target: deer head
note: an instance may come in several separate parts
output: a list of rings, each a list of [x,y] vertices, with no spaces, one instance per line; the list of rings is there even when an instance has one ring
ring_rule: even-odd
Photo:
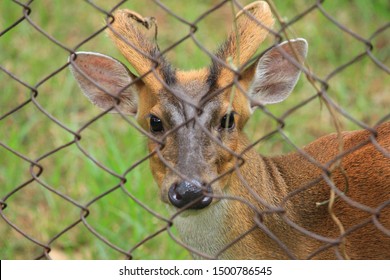
[[[102,54],[86,52],[78,52],[70,61],[70,68],[85,95],[96,105],[102,109],[135,116],[142,128],[152,135],[148,144],[149,151],[153,154],[150,159],[151,170],[161,192],[161,197],[163,201],[177,208],[201,209],[218,202],[218,195],[229,193],[229,186],[234,169],[248,143],[242,131],[254,108],[260,105],[280,102],[288,97],[295,85],[300,74],[300,65],[307,54],[307,42],[303,39],[290,40],[274,46],[250,63],[259,46],[266,37],[274,22],[271,11],[267,3],[258,0],[237,13],[235,27],[227,39],[213,56],[211,66],[207,68],[185,72],[173,68],[161,53],[155,41],[153,29],[154,21],[145,19],[130,10],[119,10],[113,13],[115,20],[109,27],[109,35],[121,52],[137,72],[137,75],[130,72],[127,67],[115,59]]]

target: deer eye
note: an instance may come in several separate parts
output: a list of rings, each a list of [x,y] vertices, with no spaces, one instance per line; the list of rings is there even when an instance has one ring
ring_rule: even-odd
[[[234,112],[230,112],[222,117],[220,124],[220,129],[230,129],[234,128],[235,124],[234,119]]]
[[[150,115],[150,128],[151,132],[155,133],[159,133],[164,131],[164,129],[162,121],[158,117],[154,115]]]

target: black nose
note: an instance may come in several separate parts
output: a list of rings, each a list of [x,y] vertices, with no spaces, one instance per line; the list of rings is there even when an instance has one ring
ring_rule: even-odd
[[[168,192],[168,196],[170,201],[174,206],[178,208],[182,208],[188,205],[188,209],[201,209],[207,207],[211,202],[213,198],[209,195],[213,193],[210,186],[206,187],[208,188],[202,186],[202,184],[196,181],[192,182],[192,183],[187,181],[183,181],[178,183],[174,183],[170,188]]]

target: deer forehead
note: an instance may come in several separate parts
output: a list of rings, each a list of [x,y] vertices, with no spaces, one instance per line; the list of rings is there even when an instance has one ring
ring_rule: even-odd
[[[177,74],[176,81],[175,83],[170,85],[169,88],[163,88],[157,95],[158,99],[155,105],[150,110],[152,114],[160,115],[161,117],[165,116],[170,121],[172,125],[179,125],[191,119],[196,118],[197,123],[204,125],[208,124],[213,118],[222,114],[228,108],[228,99],[225,94],[217,95],[206,102],[202,101],[210,94],[212,94],[210,86],[207,82],[207,75],[205,75],[199,71],[192,71],[190,72],[181,72]]]
[[[179,95],[178,97],[169,92],[165,93],[160,96],[159,101],[151,111],[152,113],[155,112],[168,120],[172,126],[177,126],[189,121],[194,120],[199,124],[206,125],[215,117],[221,114],[224,109],[222,105],[221,98],[214,98],[201,105],[202,96],[206,96],[208,90],[201,86],[193,84],[192,85],[182,86],[183,85],[174,86],[175,93]],[[179,94],[184,94],[183,100]]]

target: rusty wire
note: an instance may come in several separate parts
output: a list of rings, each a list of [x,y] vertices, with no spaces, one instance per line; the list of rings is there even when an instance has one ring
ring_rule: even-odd
[[[389,66],[375,55],[375,46],[373,41],[390,30],[390,22],[386,22],[368,36],[363,36],[352,30],[330,14],[325,7],[327,1],[313,1],[297,14],[289,15],[290,21],[284,21],[279,14],[277,0],[269,1],[281,28],[271,31],[275,44],[287,38],[287,30],[314,13],[318,13],[327,18],[327,24],[362,45],[362,51],[341,64],[322,77],[316,73],[316,65],[299,66],[306,75],[305,82],[313,86],[315,93],[289,108],[281,115],[276,115],[260,104],[258,109],[278,125],[250,143],[241,154],[231,150],[210,134],[206,128],[202,128],[216,144],[235,157],[237,163],[224,173],[207,183],[209,187],[234,171],[241,180],[243,185],[266,210],[259,210],[257,206],[242,198],[223,195],[211,194],[214,198],[237,201],[251,208],[256,214],[253,227],[235,238],[215,255],[211,256],[190,247],[180,240],[173,231],[176,217],[187,210],[183,208],[170,217],[166,217],[136,197],[128,187],[128,175],[153,156],[157,156],[182,179],[191,180],[187,176],[174,169],[164,158],[161,152],[165,144],[165,139],[158,139],[138,126],[133,120],[120,112],[120,118],[130,127],[135,128],[139,134],[152,139],[157,144],[157,148],[127,167],[123,173],[118,173],[95,157],[83,143],[84,133],[106,116],[111,109],[116,109],[118,104],[107,110],[96,115],[74,129],[52,114],[49,107],[41,105],[41,89],[47,82],[66,70],[71,62],[77,58],[76,52],[96,37],[103,35],[115,19],[112,14],[116,9],[131,8],[132,1],[117,1],[108,10],[91,1],[85,1],[93,12],[106,19],[104,26],[99,26],[85,38],[72,46],[59,40],[35,21],[32,15],[41,11],[35,9],[33,0],[25,2],[14,0],[15,7],[20,9],[21,15],[10,26],[1,26],[0,39],[20,26],[28,26],[39,32],[39,39],[43,39],[63,50],[71,58],[70,62],[61,61],[58,67],[34,84],[27,83],[29,72],[23,75],[15,74],[0,62],[0,72],[30,95],[13,107],[1,101],[3,112],[0,116],[0,126],[6,127],[8,119],[24,109],[34,107],[42,115],[74,139],[60,144],[38,156],[30,156],[22,152],[5,138],[0,137],[0,147],[1,153],[11,154],[24,163],[20,168],[29,173],[28,180],[17,184],[7,181],[7,176],[3,180],[9,185],[13,185],[12,189],[5,191],[0,188],[0,214],[2,219],[0,225],[18,233],[18,237],[10,232],[3,242],[10,244],[21,236],[27,243],[32,244],[37,248],[35,255],[12,256],[19,258],[52,259],[51,252],[54,244],[66,236],[76,228],[81,226],[88,231],[90,239],[97,239],[115,251],[123,258],[132,259],[137,251],[151,240],[165,233],[180,246],[203,258],[217,258],[237,242],[254,230],[260,229],[283,250],[288,258],[298,258],[262,221],[268,216],[277,215],[288,225],[301,234],[320,241],[324,244],[311,252],[305,257],[311,259],[321,255],[323,251],[333,248],[337,257],[348,258],[341,246],[348,235],[364,227],[368,224],[372,224],[385,235],[390,236],[390,229],[380,223],[381,211],[390,205],[389,199],[374,208],[348,198],[348,192],[335,186],[332,177],[333,170],[340,168],[339,163],[343,158],[371,143],[387,158],[390,158],[390,152],[376,141],[377,133],[375,127],[389,120],[390,113],[381,116],[377,122],[369,124],[355,117],[333,99],[328,91],[333,87],[332,80],[340,76],[343,72],[367,59],[376,66],[376,71],[390,74]],[[253,191],[240,172],[240,167],[245,163],[244,154],[276,135],[281,136],[287,144],[321,170],[321,175],[305,185],[286,195],[278,206],[269,205],[265,200]],[[347,120],[368,132],[368,138],[349,150],[343,150],[329,162],[322,165],[298,147],[285,132],[285,128],[291,115],[318,99],[331,111]],[[342,229],[338,237],[327,237],[308,230],[294,222],[285,214],[285,207],[301,194],[309,190],[321,180],[325,181],[337,199],[341,199],[353,207],[369,214],[368,218],[346,229]],[[114,192],[119,192],[162,223],[144,237],[124,247],[109,239],[89,221],[93,206]],[[101,193],[86,201],[71,196],[42,179],[42,175],[47,171],[42,162],[64,151],[69,151],[71,147],[78,149],[84,161],[94,165],[95,169],[117,180],[115,186],[102,186]],[[50,192],[79,211],[79,216],[68,224],[62,224],[59,216],[56,222],[60,224],[60,229],[55,233],[49,233],[47,238],[40,238],[31,233],[21,222],[10,214],[18,205],[18,195],[31,188],[35,183],[45,192]],[[193,21],[172,10],[160,0],[152,0],[148,5],[157,5],[167,14],[180,22],[180,29],[189,30],[185,36],[161,50],[161,55],[168,53],[184,42],[192,42],[206,55],[234,73],[234,81],[225,87],[214,92],[204,100],[204,104],[227,89],[234,87],[238,90],[243,91],[238,81],[243,67],[236,70],[220,59],[197,39],[198,24],[207,17],[212,17],[214,12],[227,5],[234,5],[237,10],[244,5],[235,0],[211,1],[210,6]],[[202,112],[202,106],[184,98],[161,79],[163,86],[187,104]],[[139,79],[156,72],[158,61],[154,58],[148,57],[155,65]],[[191,122],[199,123],[196,117],[167,132],[167,136]],[[7,172],[6,163],[0,160],[0,166]],[[156,186],[154,191],[156,202],[159,198]],[[60,94],[62,89],[58,88],[56,94]],[[72,25],[70,21],[63,25]],[[129,238],[122,235],[123,240]],[[0,100],[5,96],[3,92]],[[25,168],[26,163],[30,168]]]

